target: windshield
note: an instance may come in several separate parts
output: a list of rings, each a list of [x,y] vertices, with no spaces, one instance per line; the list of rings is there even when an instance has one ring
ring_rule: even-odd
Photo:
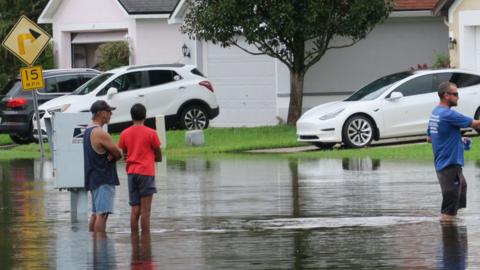
[[[385,76],[374,81],[368,84],[348,97],[345,101],[373,100],[378,97],[386,91],[393,84],[409,76],[414,75],[410,72],[400,72],[402,73],[397,73]]]
[[[91,92],[96,89],[96,88],[114,74],[110,73],[104,73],[95,77],[84,84],[71,93],[71,95],[85,95]]]

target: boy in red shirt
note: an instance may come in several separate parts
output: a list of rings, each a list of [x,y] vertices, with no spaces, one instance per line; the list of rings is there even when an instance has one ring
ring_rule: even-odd
[[[155,185],[155,162],[160,162],[162,159],[159,140],[156,131],[144,125],[146,117],[146,108],[142,104],[138,103],[133,105],[130,111],[133,122],[133,125],[122,132],[118,143],[126,158],[126,168],[128,176],[129,203],[131,206],[131,216],[130,220],[132,232],[139,232],[138,222],[140,220],[142,232],[146,232],[150,231],[150,216],[153,194],[157,192]]]

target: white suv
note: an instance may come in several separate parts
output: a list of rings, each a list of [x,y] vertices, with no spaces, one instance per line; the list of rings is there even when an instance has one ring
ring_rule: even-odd
[[[105,100],[112,106],[117,108],[112,115],[108,128],[111,132],[119,131],[131,124],[130,107],[136,103],[143,103],[147,109],[147,125],[154,127],[154,116],[164,114],[167,128],[178,127],[188,129],[203,129],[208,127],[209,121],[219,114],[219,107],[211,84],[194,66],[179,64],[170,64],[168,65],[155,65],[122,67],[105,72],[92,79],[68,95],[53,99],[41,105],[39,109],[43,137],[46,137],[44,119],[51,116],[52,112],[88,112],[91,104],[97,100]],[[34,134],[38,139],[38,129],[34,120]]]

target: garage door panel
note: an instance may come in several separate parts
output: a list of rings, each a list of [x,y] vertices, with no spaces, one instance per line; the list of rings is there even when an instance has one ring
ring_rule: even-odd
[[[480,27],[475,27],[475,53],[476,67],[476,71],[480,71]]]
[[[274,93],[275,89],[270,85],[252,85],[246,84],[230,85],[226,85],[218,84],[214,83],[215,94],[218,100],[225,99],[237,99],[241,98],[258,99],[264,99],[268,101],[274,101],[276,97]]]
[[[245,62],[246,60],[244,58],[243,62],[233,63],[229,62],[219,63],[209,63],[208,73],[211,74],[209,77],[214,78],[219,78],[232,77],[233,74],[237,78],[251,78],[263,80],[267,77],[270,80],[275,77],[275,71],[272,67],[273,60],[269,61],[251,61]]]
[[[255,56],[248,54],[237,48],[223,48],[209,43],[207,49],[208,53],[207,66],[206,72],[209,79],[213,84],[215,92],[220,108],[220,115],[212,121],[212,126],[254,126],[276,124],[276,112],[275,63],[273,59],[267,56]]]

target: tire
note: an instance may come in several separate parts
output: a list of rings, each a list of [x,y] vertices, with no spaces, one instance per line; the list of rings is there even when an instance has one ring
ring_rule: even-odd
[[[321,149],[332,149],[335,144],[336,146],[336,143],[325,143],[319,142],[316,142],[312,143],[312,144]]]
[[[477,109],[475,113],[474,118],[475,120],[479,120],[480,118],[480,107],[478,108]]]
[[[191,106],[190,106],[183,110],[180,116],[180,126],[184,129],[190,130],[199,129],[204,129],[208,128],[209,122],[208,115],[204,107],[195,105]]]
[[[17,144],[28,144],[32,142],[33,142],[33,136],[30,134],[10,134],[10,137],[13,142]]]
[[[343,127],[342,134],[343,142],[347,147],[352,148],[361,148],[369,145],[373,139],[374,135],[374,126],[370,119],[360,115],[355,115],[347,119]]]

